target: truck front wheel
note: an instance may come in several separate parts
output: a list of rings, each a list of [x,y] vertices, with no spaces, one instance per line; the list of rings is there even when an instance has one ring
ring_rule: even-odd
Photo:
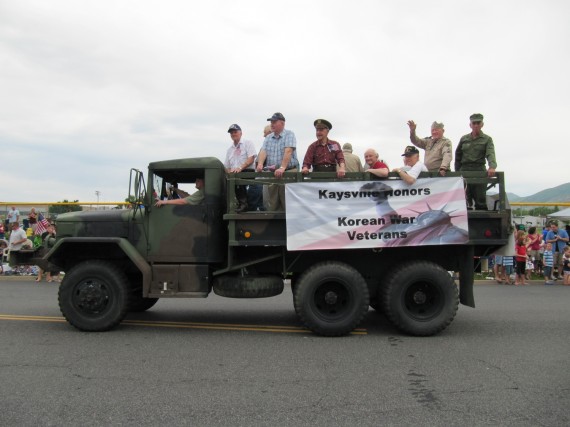
[[[110,330],[122,321],[126,314],[130,303],[128,279],[124,273],[112,264],[105,261],[95,260],[82,262],[70,270],[65,276],[59,289],[59,304],[62,314],[71,325],[83,331],[103,331]]]
[[[435,263],[424,261],[413,261],[397,265],[389,274],[382,291],[382,302],[385,314],[394,326],[402,331],[412,335],[423,336],[433,335],[445,329],[452,321],[456,314],[458,306],[458,293],[456,285],[447,271]]]
[[[294,287],[294,304],[296,312],[305,325],[315,333],[326,336],[337,336],[344,335],[352,331],[360,322],[368,310],[369,300],[368,288],[364,279],[358,271],[345,263],[328,261],[316,264],[304,273]]]

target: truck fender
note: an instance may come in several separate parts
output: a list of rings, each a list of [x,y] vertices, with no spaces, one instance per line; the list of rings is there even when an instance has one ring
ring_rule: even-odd
[[[44,260],[60,267],[64,269],[66,263],[61,261],[64,253],[68,252],[70,247],[81,245],[98,245],[102,244],[109,245],[114,245],[131,260],[136,267],[141,272],[143,279],[143,296],[147,297],[150,287],[152,274],[151,267],[145,259],[131,243],[126,238],[112,237],[74,237],[72,238],[66,238],[58,239],[53,248],[44,256]]]

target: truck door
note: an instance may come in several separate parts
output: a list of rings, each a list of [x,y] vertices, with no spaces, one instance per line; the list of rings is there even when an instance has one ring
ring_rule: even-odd
[[[149,261],[153,263],[188,263],[207,262],[208,252],[208,235],[209,231],[208,208],[206,204],[199,205],[165,205],[159,208],[153,206],[149,214],[148,232],[149,238]]]

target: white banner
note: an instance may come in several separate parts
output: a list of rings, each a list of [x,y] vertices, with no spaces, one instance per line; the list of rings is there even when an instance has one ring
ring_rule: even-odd
[[[463,178],[420,178],[411,186],[400,180],[290,183],[286,185],[286,203],[287,249],[292,251],[299,250],[370,248],[448,244],[465,244],[468,240],[468,225]]]

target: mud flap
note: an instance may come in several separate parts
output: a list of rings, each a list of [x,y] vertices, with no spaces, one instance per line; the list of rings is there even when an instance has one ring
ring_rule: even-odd
[[[474,267],[473,263],[474,255],[474,247],[470,245],[464,247],[464,251],[462,251],[461,259],[459,261],[459,291],[460,303],[470,307],[475,308],[474,293],[473,294],[474,276]]]

